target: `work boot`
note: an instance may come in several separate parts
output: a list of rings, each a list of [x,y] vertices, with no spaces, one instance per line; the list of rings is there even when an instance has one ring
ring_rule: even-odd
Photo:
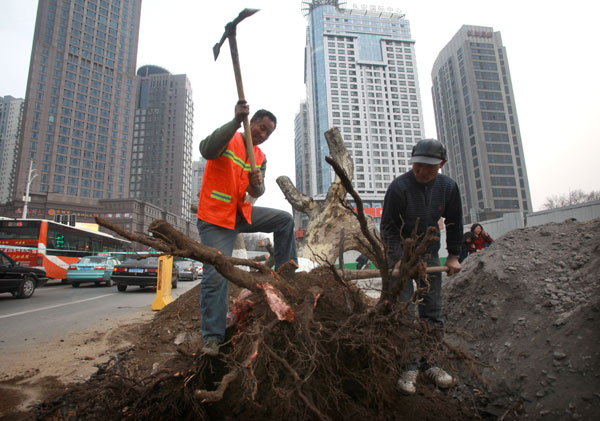
[[[401,391],[406,394],[411,395],[416,392],[416,383],[418,374],[418,370],[405,370],[402,374],[398,381],[398,385]]]
[[[202,353],[210,357],[215,357],[218,355],[219,351],[219,342],[215,339],[209,339],[205,341],[203,346],[201,350]]]
[[[425,376],[438,386],[440,388],[447,388],[451,386],[453,382],[453,378],[444,370],[441,367],[433,366],[428,369],[424,371]]]
[[[277,270],[277,273],[283,276],[289,275],[295,272],[298,268],[299,267],[297,263],[292,259],[290,259],[290,260],[281,265]]]

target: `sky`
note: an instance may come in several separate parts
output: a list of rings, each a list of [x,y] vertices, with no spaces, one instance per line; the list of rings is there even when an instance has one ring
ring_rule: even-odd
[[[597,167],[600,154],[600,84],[597,24],[594,2],[577,0],[567,3],[551,0],[455,1],[433,0],[383,0],[346,1],[346,7],[361,9],[363,5],[403,12],[410,23],[415,48],[426,137],[437,137],[431,93],[431,69],[438,54],[464,24],[486,26],[500,32],[507,52],[534,210],[540,210],[547,197],[579,189],[587,192],[600,190],[600,172]],[[304,80],[304,52],[307,22],[301,11],[302,0],[227,0],[216,3],[194,0],[143,0],[137,61],[137,67],[149,64],[161,66],[174,74],[186,74],[191,82],[194,104],[194,160],[199,159],[198,143],[216,128],[232,118],[237,93],[229,47],[224,45],[217,60],[213,56],[212,47],[222,36],[225,24],[231,21],[245,8],[261,9],[237,25],[237,40],[245,96],[253,112],[262,107],[271,111],[278,117],[278,128],[261,147],[267,155],[266,193],[258,200],[257,205],[292,210],[274,180],[284,174],[295,183],[294,160],[294,117],[306,95]],[[38,0],[0,0],[0,96],[24,97]]]

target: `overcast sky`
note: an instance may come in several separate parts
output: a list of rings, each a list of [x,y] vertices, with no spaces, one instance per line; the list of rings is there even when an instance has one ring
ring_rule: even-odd
[[[463,24],[489,26],[500,32],[507,51],[534,209],[539,210],[547,197],[577,189],[587,191],[600,190],[599,162],[600,154],[600,55],[598,51],[597,15],[592,1],[563,2],[534,0],[468,1],[379,0],[375,1],[346,1],[347,7],[367,5],[390,7],[405,14],[410,23],[416,54],[426,137],[437,137],[431,95],[431,68],[438,54]],[[256,204],[291,210],[274,180],[285,174],[294,181],[294,117],[305,94],[303,75],[306,21],[301,12],[301,0],[227,0],[216,3],[194,0],[143,0],[137,66],[152,64],[163,67],[175,74],[187,74],[192,84],[195,113],[194,138],[194,159],[199,159],[198,144],[213,129],[232,118],[237,95],[228,45],[223,48],[217,61],[213,59],[212,47],[222,36],[225,24],[234,19],[245,7],[262,9],[238,25],[237,38],[245,93],[252,110],[267,108],[278,116],[278,128],[262,148],[268,156],[267,192]],[[24,97],[38,0],[0,0],[0,96]]]

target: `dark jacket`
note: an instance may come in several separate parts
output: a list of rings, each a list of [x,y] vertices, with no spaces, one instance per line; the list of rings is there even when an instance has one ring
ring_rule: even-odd
[[[474,236],[472,232],[471,233],[470,231],[463,234],[463,239],[461,253],[459,257],[459,263],[462,263],[463,260],[467,258],[470,253],[472,253],[473,240]],[[469,242],[467,242],[467,238],[468,239],[472,240]]]
[[[365,254],[360,254],[355,261],[357,262],[356,269],[360,269],[366,266],[369,260],[368,256],[364,255]]]
[[[459,190],[456,182],[449,177],[439,174],[430,183],[422,184],[417,182],[412,170],[394,179],[387,190],[384,201],[381,225],[381,231],[384,241],[388,248],[388,257],[393,265],[399,261],[402,255],[402,238],[410,238],[415,227],[417,234],[421,235],[425,233],[428,227],[436,227],[439,233],[438,222],[440,218],[444,218],[446,227],[446,243],[449,256],[460,256],[463,235],[462,208]],[[430,243],[427,252],[436,257],[440,247],[439,241]]]

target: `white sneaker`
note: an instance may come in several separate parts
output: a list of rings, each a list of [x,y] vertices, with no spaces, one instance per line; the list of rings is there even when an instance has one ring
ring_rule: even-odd
[[[398,385],[401,391],[406,394],[414,394],[416,391],[416,383],[418,374],[418,370],[405,370],[402,374],[398,381]]]
[[[446,371],[439,367],[434,366],[424,371],[425,376],[433,382],[440,388],[446,388],[450,387],[453,383],[453,378]]]
[[[202,353],[210,357],[216,357],[219,353],[219,342],[215,339],[208,339],[204,344],[201,350]]]

